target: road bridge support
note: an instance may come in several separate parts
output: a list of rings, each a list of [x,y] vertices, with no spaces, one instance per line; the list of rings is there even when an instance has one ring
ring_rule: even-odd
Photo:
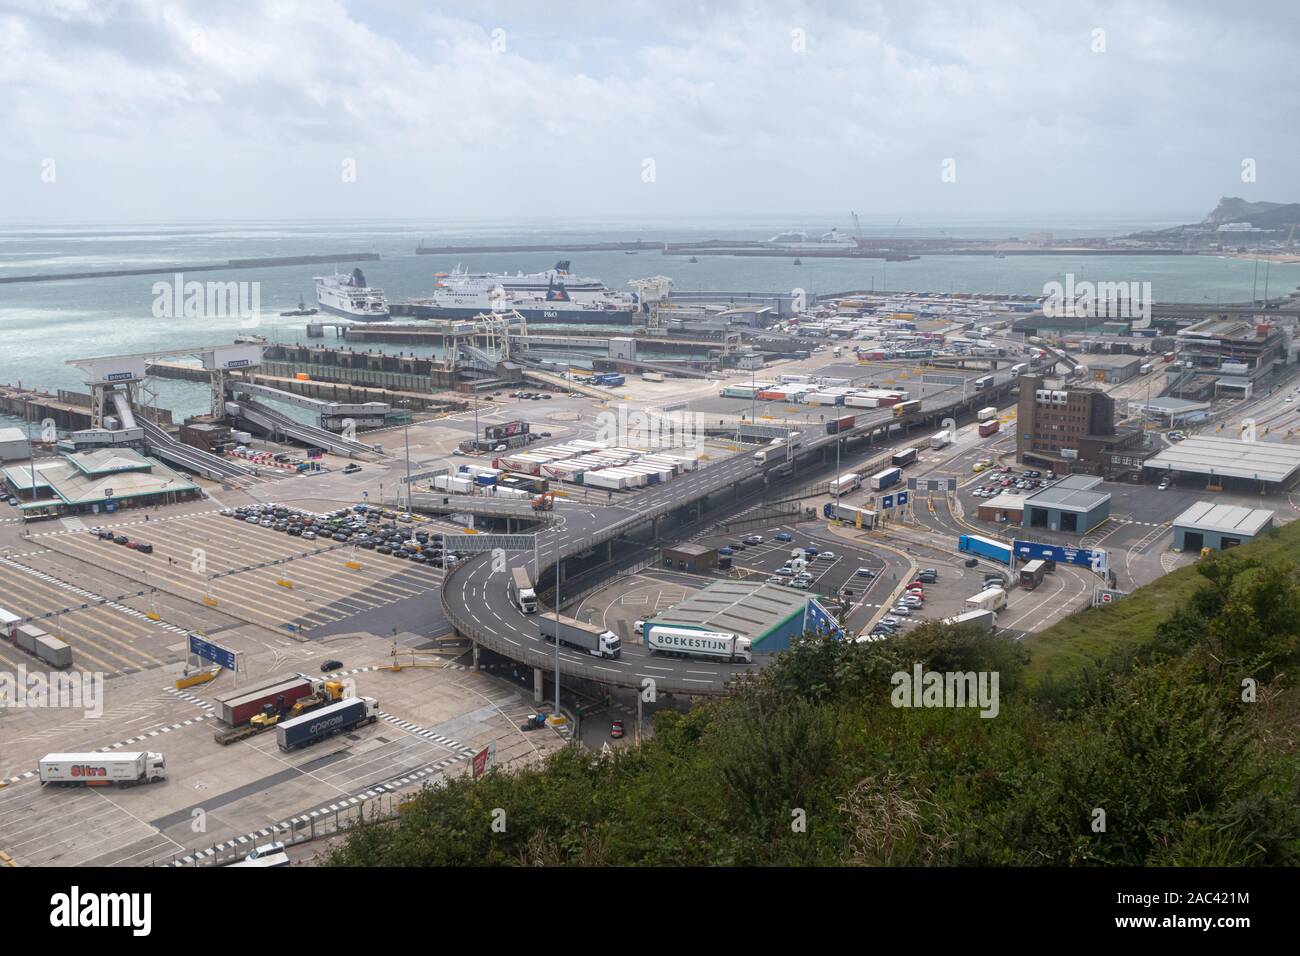
[[[534,703],[539,705],[543,702],[544,696],[544,671],[539,667],[533,667],[534,689],[533,688],[534,697]]]

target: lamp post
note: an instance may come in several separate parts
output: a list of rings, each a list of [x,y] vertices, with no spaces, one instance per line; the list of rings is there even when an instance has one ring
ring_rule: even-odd
[[[407,511],[410,512],[412,508],[412,490],[410,477],[411,473],[410,460],[409,432],[410,414],[409,410],[411,404],[409,400],[402,400],[398,406],[406,408],[408,413],[404,418],[405,473],[406,479]]]

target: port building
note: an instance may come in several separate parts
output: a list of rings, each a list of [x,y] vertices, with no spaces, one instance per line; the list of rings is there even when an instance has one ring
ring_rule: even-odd
[[[1200,553],[1202,549],[1223,550],[1249,542],[1274,526],[1274,511],[1200,501],[1192,505],[1173,521],[1174,550]]]
[[[1289,484],[1300,470],[1300,446],[1275,441],[1252,441],[1207,435],[1190,437],[1175,445],[1166,448],[1145,461],[1145,468],[1150,476],[1186,474],[1204,477],[1210,485],[1221,484],[1223,479],[1257,482],[1266,490]]]
[[[1096,490],[1103,480],[1099,477],[1080,475],[1070,475],[1024,498],[1022,525],[1025,529],[1039,528],[1068,533],[1086,534],[1109,518],[1111,497],[1109,493]]]
[[[749,638],[754,652],[771,653],[788,649],[791,641],[805,633],[812,599],[808,593],[790,587],[752,582],[726,580],[712,583],[679,603],[647,620],[647,626],[652,624],[704,631],[731,633]]]

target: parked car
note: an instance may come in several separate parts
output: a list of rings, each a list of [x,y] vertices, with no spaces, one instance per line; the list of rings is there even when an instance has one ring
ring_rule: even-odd
[[[903,604],[898,604],[890,609],[889,613],[894,616],[901,617],[905,617],[911,615],[911,608]]]
[[[789,532],[781,531],[774,534],[772,538],[776,541],[785,542],[789,542],[792,540],[792,536]]]
[[[611,729],[610,734],[612,738],[617,739],[622,738],[625,732],[624,727],[624,722],[621,720],[614,720],[611,724]]]
[[[761,535],[754,534],[748,536],[743,539],[744,543],[748,545],[757,545],[763,543],[764,539]]]
[[[861,567],[856,570],[855,575],[859,577],[870,579],[874,578],[877,574],[872,569]]]
[[[821,560],[830,560],[836,557],[835,553],[831,551],[822,551],[817,554],[816,557]]]
[[[114,543],[120,545],[127,545],[129,542],[129,538],[124,535],[117,535],[113,537]]]
[[[330,659],[323,662],[320,669],[322,673],[326,673],[336,671],[342,669],[343,665],[341,661],[334,659]]]

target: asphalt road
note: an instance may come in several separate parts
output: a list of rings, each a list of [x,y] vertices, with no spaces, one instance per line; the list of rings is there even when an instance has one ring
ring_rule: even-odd
[[[473,558],[446,578],[442,600],[449,617],[481,644],[528,665],[550,669],[558,664],[560,672],[623,687],[640,687],[648,678],[664,693],[718,694],[745,665],[659,657],[639,646],[625,645],[618,659],[609,660],[542,641],[535,620],[524,614],[509,600],[506,582],[513,567],[532,568],[533,551],[508,553],[503,566],[496,566],[488,555]],[[615,538],[627,531],[719,492],[734,494],[739,502],[761,489],[758,483],[766,480],[765,471],[779,464],[757,465],[747,453],[691,472],[614,504],[601,506],[556,501],[552,526],[540,532],[539,549],[543,572],[558,561]],[[439,495],[416,496],[413,507],[534,518],[530,504],[451,496],[447,505]],[[854,429],[831,437],[818,428],[801,431],[797,457],[806,457],[845,439],[877,429],[893,420],[892,412],[882,411],[860,420]],[[955,395],[943,406],[925,408],[928,416],[974,398]],[[1008,372],[998,373],[998,385],[1010,380]]]

